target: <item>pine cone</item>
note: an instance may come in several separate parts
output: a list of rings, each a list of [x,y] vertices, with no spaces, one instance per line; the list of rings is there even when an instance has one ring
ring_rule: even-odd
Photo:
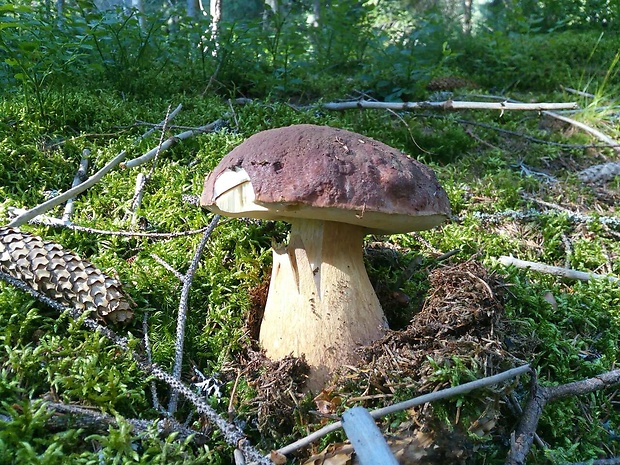
[[[588,182],[592,183],[601,182],[606,182],[612,180],[615,176],[620,175],[620,162],[609,162],[604,164],[594,165],[579,172],[577,177],[583,182]]]
[[[11,227],[0,227],[0,270],[29,284],[32,288],[61,303],[76,308],[81,311],[94,311],[98,317],[108,322],[127,324],[133,319],[132,305],[121,292],[121,284],[115,279],[106,275],[89,262],[66,250],[60,245]]]

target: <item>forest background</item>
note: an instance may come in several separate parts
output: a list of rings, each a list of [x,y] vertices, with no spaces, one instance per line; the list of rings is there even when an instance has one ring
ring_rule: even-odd
[[[422,109],[406,112],[399,103],[469,101],[576,102],[578,109],[564,114],[617,140],[620,43],[620,2],[609,0],[475,0],[276,1],[152,2],[0,0],[0,214],[3,224],[11,223],[17,209],[29,209],[69,189],[81,159],[88,158],[91,175],[123,151],[135,158],[183,131],[193,132],[143,167],[114,170],[77,198],[74,213],[64,225],[24,224],[22,229],[63,245],[120,280],[136,305],[134,324],[114,329],[128,338],[131,350],[146,354],[144,332],[150,336],[149,358],[170,373],[178,351],[177,316],[184,287],[177,272],[187,272],[201,235],[170,237],[113,235],[109,232],[174,233],[199,230],[212,218],[190,202],[201,190],[204,177],[227,152],[257,131],[301,122],[348,128],[385,142],[434,167],[452,202],[453,219],[440,229],[419,234],[368,238],[364,254],[369,273],[395,331],[406,335],[411,321],[438,294],[436,273],[460,277],[450,287],[473,290],[472,275],[492,291],[493,303],[475,303],[499,326],[484,334],[489,319],[474,320],[467,334],[498,349],[492,355],[460,343],[458,331],[446,331],[459,350],[417,354],[415,371],[388,373],[354,369],[317,397],[303,393],[293,365],[275,367],[257,359],[251,320],[269,279],[271,243],[286,240],[287,225],[269,222],[225,221],[215,228],[184,297],[189,308],[184,334],[182,380],[266,454],[308,434],[353,405],[375,408],[482,377],[529,362],[545,387],[578,381],[615,370],[620,352],[620,292],[616,282],[603,279],[576,281],[504,266],[497,258],[508,255],[590,273],[620,276],[617,203],[620,198],[620,169],[596,181],[581,175],[585,169],[618,160],[618,150],[587,132],[542,112]],[[234,449],[219,430],[184,399],[174,417],[186,426],[165,422],[169,387],[113,342],[7,282],[0,283],[0,463],[231,463]],[[391,416],[378,423],[384,433],[403,445],[427,431],[426,461],[504,463],[531,389],[527,376],[503,388],[483,390]],[[614,387],[551,403],[542,413],[529,463],[569,463],[620,457],[620,412]],[[324,464],[352,458],[339,451],[346,436],[337,431],[288,458],[302,464],[315,452]],[[394,103],[390,110],[333,111],[325,103],[358,100]],[[133,202],[137,172],[147,178],[142,204]],[[61,217],[60,205],[45,214]],[[152,138],[141,136],[153,127]]]

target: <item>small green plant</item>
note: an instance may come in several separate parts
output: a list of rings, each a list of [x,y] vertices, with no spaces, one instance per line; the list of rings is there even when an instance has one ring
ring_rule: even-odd
[[[8,3],[0,6],[0,29],[3,33],[0,37],[0,55],[12,71],[12,77],[20,83],[27,108],[31,111],[36,110],[40,116],[45,116],[45,105],[48,94],[53,85],[63,81],[78,70],[89,49],[86,35],[75,34],[45,16],[33,6],[14,3]]]

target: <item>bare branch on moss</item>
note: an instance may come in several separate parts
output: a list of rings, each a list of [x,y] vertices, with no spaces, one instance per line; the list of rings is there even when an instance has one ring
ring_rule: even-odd
[[[454,121],[467,125],[481,127],[512,136],[519,137],[535,143],[553,146],[562,148],[571,149],[605,148],[614,146],[618,143],[608,144],[573,144],[556,142],[542,139],[519,132],[505,129],[491,124],[461,119],[455,119]],[[426,117],[437,117],[440,115],[423,115]]]
[[[205,246],[208,240],[220,219],[220,215],[216,214],[210,223],[209,228],[205,231],[183,280],[183,286],[181,292],[177,322],[175,346],[175,359],[172,376],[177,380],[181,379],[186,318],[187,318],[189,293],[194,275],[196,271]],[[173,415],[176,411],[178,399],[178,392],[174,390],[171,394],[168,406],[168,414]]]
[[[188,130],[177,135],[170,137],[148,152],[141,156],[128,161],[120,165],[124,168],[134,168],[151,160],[159,153],[168,149],[180,141],[193,137],[194,135],[207,133],[217,131],[223,124],[223,120],[219,119],[206,125]]]
[[[18,227],[26,223],[37,216],[42,214],[61,204],[83,192],[94,185],[106,175],[110,171],[122,162],[127,155],[126,151],[123,151],[115,157],[108,163],[85,181],[77,186],[72,188],[57,196],[52,198],[33,208],[25,212],[10,222],[9,226],[14,227]]]
[[[323,104],[322,108],[329,110],[342,111],[352,109],[365,109],[416,110],[420,109],[451,110],[472,109],[489,110],[510,111],[514,110],[529,111],[558,110],[577,108],[577,102],[561,103],[514,103],[509,101],[499,102],[488,102],[456,101],[450,100],[439,102],[432,101],[416,102],[404,102],[400,103],[371,101],[364,99],[344,102],[332,102]]]
[[[209,227],[209,226],[193,230],[185,231],[164,233],[148,232],[124,231],[120,231],[106,230],[77,225],[70,223],[65,223],[58,219],[44,215],[41,215],[28,222],[31,224],[40,224],[55,227],[61,227],[77,231],[85,232],[93,234],[130,237],[142,237],[154,239],[169,239],[200,234],[204,233]],[[26,210],[9,207],[9,212],[18,215]]]
[[[545,115],[564,122],[581,129],[586,132],[598,139],[612,148],[617,152],[620,153],[620,143],[611,137],[596,129],[572,118],[555,113],[551,111],[543,111],[542,113]]]
[[[560,86],[562,90],[566,91],[564,92],[575,94],[584,97],[591,98],[595,98],[596,96],[590,93],[585,92],[569,87],[564,86]]]
[[[0,271],[0,279],[17,288],[31,295],[41,302],[62,313],[66,313],[73,319],[82,324],[87,328],[99,333],[121,348],[132,357],[138,367],[147,374],[166,383],[173,389],[181,394],[195,406],[197,412],[203,415],[220,430],[225,441],[232,446],[241,449],[247,460],[260,465],[272,465],[271,461],[263,456],[253,447],[239,428],[223,419],[220,415],[189,387],[163,370],[157,365],[148,363],[137,353],[129,347],[127,339],[119,336],[113,331],[97,322],[75,308],[67,307],[33,289],[24,282]]]
[[[77,171],[72,183],[72,188],[76,187],[83,182],[86,177],[89,161],[90,152],[87,148],[82,151],[82,157]],[[75,201],[75,196],[67,200],[64,211],[61,221],[64,223],[69,223],[73,214],[75,206],[74,199]]]
[[[78,406],[52,402],[46,402],[46,409],[58,415],[53,415],[47,422],[48,426],[52,428],[66,429],[67,427],[84,429],[96,432],[107,432],[109,427],[119,424],[114,416],[96,410],[83,408]],[[203,433],[188,428],[182,425],[172,418],[167,418],[159,420],[123,419],[132,426],[135,433],[143,433],[154,427],[160,437],[168,437],[173,433],[177,433],[174,441],[184,441],[191,436],[196,440],[203,443],[208,441],[209,438]]]
[[[176,270],[173,266],[168,263],[163,259],[157,255],[153,253],[148,254],[159,264],[178,278],[181,283],[183,283],[185,279],[185,276],[181,273]]]
[[[148,180],[148,177],[143,173],[139,173],[136,177],[134,193],[132,200],[130,209],[131,217],[131,223],[132,227],[136,225],[138,220],[137,211],[140,207],[144,194],[144,190]]]
[[[160,138],[157,151],[153,158],[151,167],[148,174],[139,173],[136,177],[136,181],[135,190],[130,209],[131,215],[131,222],[132,226],[136,226],[138,219],[137,212],[141,205],[144,194],[145,187],[151,178],[155,170],[157,161],[166,131],[167,131],[170,118],[170,107],[168,107],[168,111],[164,120],[164,123],[161,128]]]
[[[513,266],[520,269],[528,269],[541,273],[554,275],[573,280],[588,281],[592,279],[605,279],[615,283],[620,282],[620,278],[588,272],[584,272],[571,269],[548,265],[541,263],[522,260],[507,256],[499,256],[498,261],[505,266]]]
[[[475,218],[479,219],[484,222],[491,223],[498,223],[507,219],[521,221],[526,221],[538,219],[549,215],[549,212],[541,212],[537,210],[531,209],[522,211],[516,210],[509,210],[493,213],[474,212],[470,214]],[[577,212],[572,212],[560,206],[557,212],[565,214],[567,219],[574,223],[597,223],[605,226],[617,228],[620,227],[620,219],[615,217],[607,216],[593,216],[584,214]],[[458,221],[462,221],[467,215],[462,215],[456,218]],[[544,205],[552,206],[554,205],[541,201],[535,201]]]
[[[620,370],[613,370],[591,378],[562,385],[546,387],[540,386],[533,376],[532,381],[532,393],[523,411],[523,415],[517,429],[505,465],[523,465],[531,448],[538,423],[544,409],[548,402],[567,397],[587,394],[620,384]]]
[[[146,360],[148,364],[152,364],[152,352],[150,343],[148,323],[148,318],[149,312],[145,311],[143,317],[143,343],[146,356]],[[165,411],[161,405],[158,396],[155,382],[154,380],[150,382],[150,388],[153,408],[154,408],[159,412],[163,412]]]
[[[501,383],[508,380],[531,371],[528,364],[488,377],[482,378],[474,381],[450,388],[419,396],[412,399],[369,412],[374,419],[424,404],[461,395],[480,388]],[[342,423],[339,421],[332,424],[328,425],[305,437],[293,443],[278,450],[277,453],[284,455],[289,454],[308,445],[330,433],[336,431],[342,427]]]

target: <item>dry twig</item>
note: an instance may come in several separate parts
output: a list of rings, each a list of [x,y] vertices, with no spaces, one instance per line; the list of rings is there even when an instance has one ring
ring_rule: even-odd
[[[76,187],[83,182],[86,176],[89,161],[90,151],[86,148],[82,153],[82,157],[77,171],[72,183],[72,188]],[[74,202],[75,198],[73,197],[67,200],[64,211],[61,221],[64,223],[69,223],[74,210],[75,204]]]
[[[500,383],[531,371],[529,365],[524,365],[492,376],[479,379],[474,381],[450,388],[423,395],[418,397],[370,412],[370,415],[375,419],[394,413],[427,403],[464,394],[479,388]],[[308,445],[326,435],[341,428],[343,424],[339,421],[332,424],[328,425],[313,433],[293,443],[278,450],[277,453],[284,455],[289,454]]]
[[[77,428],[102,432],[107,432],[110,426],[119,424],[114,416],[95,410],[67,404],[52,402],[47,402],[45,405],[49,411],[58,414],[51,417],[46,424],[53,428]],[[202,442],[206,442],[208,438],[205,434],[185,427],[172,418],[166,418],[161,420],[125,419],[133,428],[134,433],[143,433],[154,426],[160,437],[166,437],[176,432],[175,441],[184,441],[193,435],[195,440],[198,439]]]
[[[187,318],[189,291],[204,248],[208,240],[220,219],[220,215],[216,214],[210,223],[209,228],[205,231],[183,280],[177,321],[177,325],[175,345],[175,359],[172,376],[177,380],[181,379],[186,318]],[[178,392],[174,389],[171,394],[168,409],[168,414],[173,415],[176,411],[178,399]]]
[[[505,465],[523,465],[531,448],[538,423],[544,409],[548,402],[571,396],[576,396],[591,393],[602,389],[620,384],[620,370],[613,370],[591,378],[562,385],[545,387],[539,385],[534,375],[532,379],[532,393],[523,411],[523,415],[515,433],[507,460]]]
[[[498,260],[501,263],[506,266],[514,266],[520,269],[530,269],[537,272],[563,277],[568,279],[584,281],[588,281],[592,279],[605,279],[615,283],[620,282],[620,278],[592,273],[579,271],[560,267],[552,266],[536,262],[526,261],[507,256],[500,256]]]
[[[209,225],[199,229],[185,231],[164,233],[128,231],[121,231],[105,230],[78,225],[70,223],[65,223],[58,219],[44,215],[40,215],[28,222],[32,224],[42,224],[48,226],[61,227],[77,231],[85,232],[93,234],[129,237],[141,237],[155,239],[170,239],[179,237],[183,237],[200,234],[204,233],[209,227]],[[19,215],[27,210],[9,207],[9,213]]]
[[[402,110],[430,109],[449,110],[473,109],[488,110],[497,110],[504,111],[513,110],[536,111],[550,110],[573,109],[577,107],[576,102],[564,103],[517,103],[506,100],[498,103],[490,102],[477,102],[457,101],[449,100],[441,102],[428,101],[420,102],[407,102],[399,103],[370,101],[365,99],[355,100],[356,101],[326,103],[322,105],[323,109],[340,111],[352,109],[379,109]]]
[[[206,125],[185,131],[175,136],[170,137],[148,152],[141,156],[128,161],[121,165],[122,168],[134,168],[151,160],[159,153],[168,149],[180,141],[187,139],[195,135],[207,133],[215,131],[223,125],[223,120],[219,119]]]

